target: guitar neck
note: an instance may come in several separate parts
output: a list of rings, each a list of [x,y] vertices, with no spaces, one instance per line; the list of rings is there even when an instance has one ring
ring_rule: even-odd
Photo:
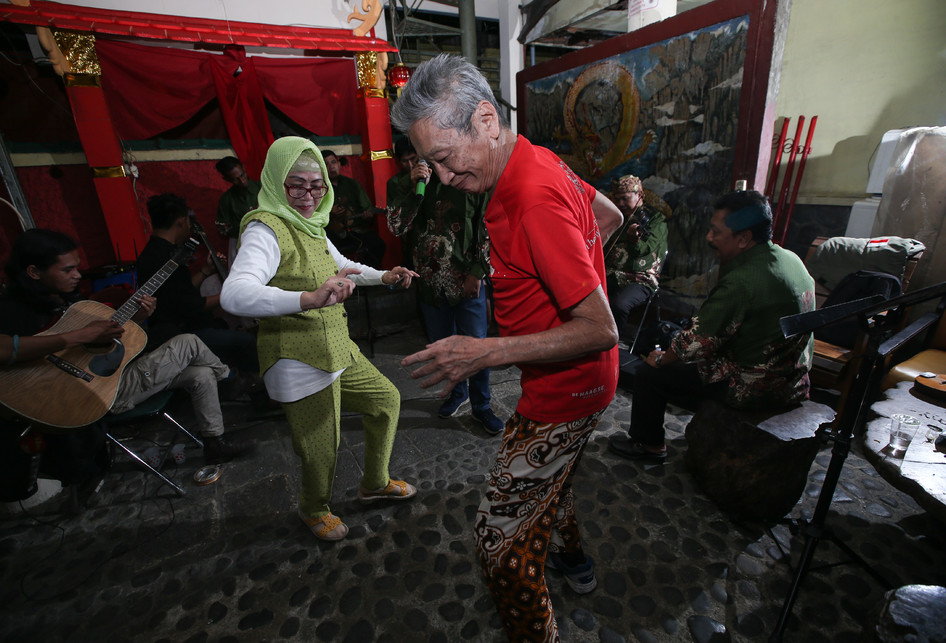
[[[140,308],[140,297],[144,295],[152,296],[158,289],[193,251],[197,246],[197,242],[190,238],[182,248],[177,251],[162,267],[121,306],[117,309],[111,320],[123,325],[137,313]]]
[[[228,274],[228,271],[226,267],[216,254],[204,230],[202,229],[197,232],[202,242],[206,245],[212,261],[217,272],[221,279],[225,280]]]

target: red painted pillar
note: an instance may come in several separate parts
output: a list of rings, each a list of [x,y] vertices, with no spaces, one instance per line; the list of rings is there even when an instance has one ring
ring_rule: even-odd
[[[393,141],[388,100],[383,89],[377,88],[380,83],[383,87],[383,72],[381,83],[377,81],[377,55],[374,51],[356,55],[356,61],[359,83],[359,94],[362,116],[362,157],[367,163],[370,184],[367,188],[377,207],[384,208],[386,204],[386,182],[397,173],[398,168],[393,156]],[[387,245],[382,267],[387,269],[403,263],[400,240],[389,232],[383,215],[378,215],[378,232]]]
[[[100,203],[116,259],[119,263],[134,261],[148,239],[144,222],[139,213],[138,205],[131,180],[125,174],[121,145],[110,116],[98,76],[90,74],[79,74],[65,73],[64,81],[82,146],[92,173],[93,181]]]

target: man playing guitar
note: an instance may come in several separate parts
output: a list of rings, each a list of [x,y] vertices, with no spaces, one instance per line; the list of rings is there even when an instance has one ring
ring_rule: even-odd
[[[109,392],[90,394],[105,396],[105,410],[124,412],[162,390],[182,388],[189,392],[204,443],[204,458],[210,463],[225,462],[241,454],[247,447],[228,442],[223,436],[223,422],[215,383],[228,377],[229,369],[194,335],[177,335],[154,350],[130,361],[143,348],[143,339],[137,347],[131,344],[133,336],[144,333],[134,323],[125,328],[111,319],[97,319],[66,332],[30,337],[47,329],[63,312],[68,319],[72,305],[84,299],[78,294],[80,254],[76,243],[65,234],[45,229],[32,229],[24,232],[15,240],[6,267],[8,285],[0,295],[0,333],[9,336],[1,343],[10,354],[0,366],[0,371],[19,369],[22,362],[73,347],[109,343],[120,346],[117,340],[126,335],[125,360],[115,372],[94,377],[97,386],[103,381],[113,380],[114,388]],[[101,399],[56,399],[52,385],[44,385],[43,374],[29,378],[30,385],[3,387],[26,396],[48,396],[47,406],[61,406],[64,417],[61,422],[47,422],[58,426],[76,426],[67,416],[92,403],[101,403]],[[138,292],[131,297],[140,308],[131,318],[132,322],[147,318],[155,310],[156,298]],[[48,359],[36,365],[49,368],[51,378],[64,376]],[[4,397],[3,404],[16,411],[16,401]]]

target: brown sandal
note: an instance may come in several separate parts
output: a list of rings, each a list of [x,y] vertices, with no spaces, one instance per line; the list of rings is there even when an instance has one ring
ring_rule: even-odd
[[[317,538],[328,541],[336,541],[344,539],[348,533],[348,527],[336,516],[331,513],[327,513],[319,518],[310,518],[304,515],[300,509],[299,516]]]

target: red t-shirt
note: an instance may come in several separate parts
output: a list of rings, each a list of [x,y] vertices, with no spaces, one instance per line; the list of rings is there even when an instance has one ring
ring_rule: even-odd
[[[484,216],[491,243],[491,277],[494,288],[494,314],[502,336],[528,335],[557,327],[569,319],[563,312],[579,303],[599,286],[605,287],[605,271],[598,226],[591,207],[596,192],[553,153],[520,136],[498,183]],[[564,422],[585,417],[607,406],[615,393],[618,374],[618,357],[616,348],[565,362],[520,365],[522,392],[517,411],[529,419],[545,422]]]

